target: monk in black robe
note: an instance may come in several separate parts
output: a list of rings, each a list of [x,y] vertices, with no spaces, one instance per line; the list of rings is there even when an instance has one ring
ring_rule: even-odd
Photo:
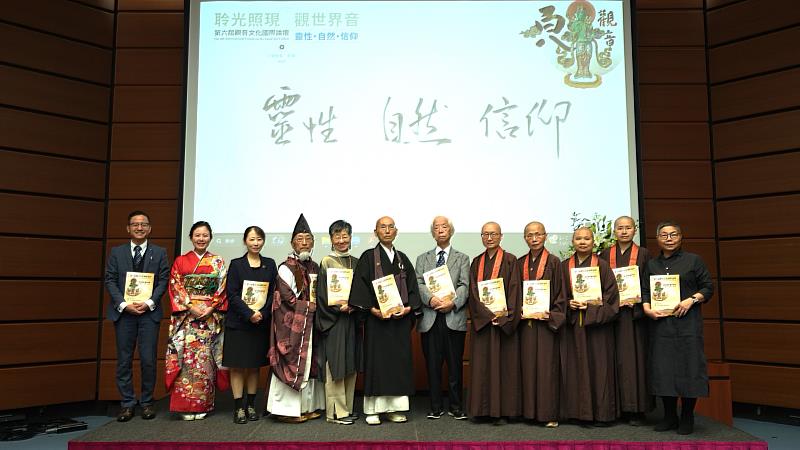
[[[562,262],[565,284],[565,291],[569,307],[567,311],[567,326],[561,331],[562,405],[562,417],[588,422],[600,427],[610,426],[620,415],[616,384],[614,351],[615,347],[613,322],[618,314],[619,304],[619,294],[613,272],[605,261],[598,258],[593,251],[594,240],[592,230],[582,226],[574,231],[572,241],[576,251],[572,256]],[[601,305],[591,305],[573,299],[571,268],[599,266],[601,289]]]
[[[540,422],[545,422],[547,427],[558,427],[560,398],[559,394],[560,382],[560,351],[557,331],[564,324],[566,311],[566,299],[564,295],[562,270],[559,258],[549,253],[544,246],[547,239],[547,235],[544,225],[539,222],[531,222],[525,228],[523,236],[530,249],[528,253],[517,260],[522,285],[526,280],[550,280],[549,316],[531,319],[522,318],[518,330],[520,342],[520,354],[522,383],[522,417]],[[520,301],[520,310],[524,300],[524,287],[520,291],[523,297]]]
[[[349,304],[364,311],[365,319],[363,348],[364,356],[364,412],[369,425],[380,425],[379,413],[387,413],[386,418],[392,422],[406,422],[407,418],[404,412],[409,410],[409,397],[415,393],[412,362],[411,333],[416,315],[421,314],[421,303],[414,268],[408,257],[392,246],[398,232],[394,220],[389,217],[383,217],[376,222],[375,233],[380,242],[374,249],[369,249],[362,254],[355,269]],[[403,310],[386,318],[382,316],[373,287],[372,281],[393,274],[404,305]]]
[[[655,431],[665,431],[677,428],[680,435],[693,433],[694,419],[693,413],[697,398],[708,396],[708,380],[703,338],[703,319],[700,304],[707,302],[713,296],[713,283],[707,267],[699,256],[682,250],[682,232],[679,224],[667,220],[657,226],[657,241],[662,253],[647,262],[647,275],[679,275],[680,293],[681,302],[671,311],[655,311],[650,308],[650,283],[644,283],[643,298],[644,313],[653,320],[650,325],[650,360],[651,394],[662,397],[665,413],[664,419],[656,425]],[[681,410],[680,421],[677,416],[677,398],[681,396]]]
[[[632,303],[628,297],[621,292],[620,309],[615,325],[616,358],[618,399],[623,417],[630,425],[639,426],[644,423],[646,413],[654,408],[653,396],[648,392],[647,367],[647,359],[648,349],[647,344],[648,322],[645,318],[640,296],[638,303]],[[625,267],[634,265],[638,266],[640,280],[643,285],[647,281],[643,271],[649,256],[647,249],[639,246],[632,241],[637,231],[635,222],[630,216],[621,216],[614,221],[615,245],[600,254],[600,258],[608,262],[612,269]]]
[[[521,412],[519,342],[516,331],[520,316],[519,298],[520,279],[515,256],[503,250],[500,246],[502,235],[500,227],[497,223],[489,222],[482,227],[481,235],[486,251],[473,260],[470,269],[470,293],[468,302],[471,319],[470,336],[471,354],[467,414],[475,420],[490,419],[496,424],[504,424],[508,418],[519,416]],[[502,277],[505,291],[507,311],[501,314],[494,314],[480,298],[478,282]]]

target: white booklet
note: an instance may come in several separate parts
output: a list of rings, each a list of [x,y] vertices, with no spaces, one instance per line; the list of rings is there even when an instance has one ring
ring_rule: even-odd
[[[455,289],[450,276],[448,267],[445,265],[440,266],[424,273],[423,276],[425,283],[432,296],[436,296],[443,300],[453,300],[455,297]]]

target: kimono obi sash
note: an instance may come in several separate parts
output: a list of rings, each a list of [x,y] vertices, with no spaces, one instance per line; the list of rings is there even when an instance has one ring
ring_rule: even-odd
[[[215,274],[189,274],[184,276],[183,285],[190,298],[192,305],[198,304],[202,303],[206,305],[210,305],[214,294],[217,290],[219,285],[219,277]]]

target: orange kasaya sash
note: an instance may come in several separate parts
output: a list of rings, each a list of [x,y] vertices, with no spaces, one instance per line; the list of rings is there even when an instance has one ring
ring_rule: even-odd
[[[535,280],[541,280],[547,260],[549,254],[546,248],[541,251],[540,260],[536,272]],[[531,257],[530,252],[528,252],[523,267],[523,281],[530,281],[529,272],[529,265]]]
[[[631,243],[631,251],[628,265],[637,265],[638,254],[639,248],[635,243]],[[617,260],[616,255],[617,245],[615,244],[609,249],[610,267],[613,269],[617,268]]]
[[[503,248],[498,248],[495,258],[490,279],[495,279],[499,276],[500,265],[503,255]],[[478,275],[477,273],[478,281],[484,281],[484,267],[486,256],[486,251],[481,255],[481,259],[479,260]]]

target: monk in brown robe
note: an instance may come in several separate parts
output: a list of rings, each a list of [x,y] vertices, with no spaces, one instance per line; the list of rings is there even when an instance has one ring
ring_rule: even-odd
[[[579,227],[573,234],[572,242],[576,253],[562,262],[565,284],[565,291],[569,307],[567,311],[567,325],[561,330],[561,344],[562,394],[561,414],[563,418],[592,422],[595,426],[606,427],[619,417],[619,404],[616,398],[616,384],[614,350],[614,331],[613,324],[619,309],[619,294],[613,272],[605,261],[597,257],[593,252],[594,240],[592,231],[586,227]],[[599,266],[602,305],[590,305],[573,299],[571,268]]]
[[[519,342],[516,330],[520,318],[519,299],[520,278],[515,256],[503,250],[500,246],[502,235],[500,226],[494,222],[488,222],[482,228],[481,235],[486,251],[473,260],[470,269],[470,292],[468,303],[472,323],[469,328],[471,349],[470,368],[471,372],[468,395],[467,413],[475,421],[490,420],[499,425],[507,422],[507,418],[519,416],[521,412]],[[479,293],[478,282],[502,278],[506,297],[506,312],[496,314],[491,311]]]
[[[562,270],[559,258],[549,253],[544,246],[548,236],[544,226],[541,222],[531,222],[525,227],[523,235],[530,251],[516,261],[521,277],[521,283],[530,280],[549,280],[550,287],[549,316],[532,319],[522,318],[518,331],[520,342],[520,353],[522,384],[522,416],[528,419],[546,423],[546,427],[557,427],[559,414],[560,360],[559,344],[557,331],[564,324],[566,311],[566,300],[564,295]]]
[[[623,417],[631,426],[641,426],[644,422],[646,413],[654,408],[653,396],[649,394],[647,382],[647,340],[648,328],[640,298],[638,303],[627,302],[625,295],[621,295],[619,314],[615,324],[616,358],[618,399]],[[650,257],[646,248],[640,247],[632,241],[637,231],[635,221],[630,216],[621,216],[614,221],[614,229],[616,244],[600,253],[600,257],[608,262],[612,269],[635,265],[639,268],[640,283],[648,282],[644,273],[644,266]]]

